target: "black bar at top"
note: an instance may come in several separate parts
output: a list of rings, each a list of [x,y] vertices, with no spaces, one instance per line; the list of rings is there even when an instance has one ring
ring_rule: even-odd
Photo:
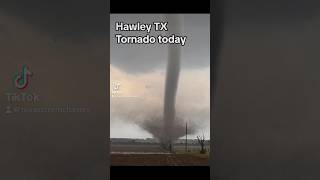
[[[135,14],[142,13],[158,14],[165,13],[182,13],[180,14],[189,13],[210,13],[210,0],[199,0],[195,1],[183,0],[111,0],[110,5],[110,9],[111,13],[122,13],[124,14],[137,13]]]

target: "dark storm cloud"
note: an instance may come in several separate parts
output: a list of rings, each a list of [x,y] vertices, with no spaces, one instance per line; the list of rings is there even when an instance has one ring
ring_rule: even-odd
[[[17,17],[20,19],[29,23],[43,31],[50,33],[55,36],[66,38],[82,38],[96,36],[106,35],[107,23],[106,8],[107,4],[105,0],[96,0],[92,1],[80,0],[68,0],[64,1],[48,0],[30,0],[26,1],[10,0],[2,0],[0,3],[0,10],[6,13]]]
[[[216,26],[223,35],[219,47],[218,67],[215,96],[215,106],[213,131],[215,152],[214,153],[214,179],[221,179],[247,180],[256,179],[266,180],[271,179],[293,180],[304,179],[319,179],[318,169],[320,165],[319,154],[319,108],[320,75],[318,70],[320,53],[317,45],[320,39],[320,18],[319,3],[315,1],[286,1],[282,0],[262,1],[246,1],[226,0],[220,13],[220,20],[221,26]]]
[[[131,73],[138,73],[150,71],[161,68],[165,69],[165,65],[167,56],[167,46],[161,45],[122,45],[116,44],[116,39],[114,36],[119,33],[114,30],[116,21],[120,21],[128,23],[135,23],[139,21],[145,23],[151,23],[154,21],[160,21],[164,20],[164,15],[120,15],[116,15],[111,15],[110,25],[111,51],[111,64]],[[182,68],[194,68],[209,67],[209,55],[210,30],[209,15],[197,15],[193,14],[191,15],[184,15],[184,21],[183,34],[188,37],[186,44],[182,49],[182,59],[181,64]],[[141,32],[121,32],[121,34],[128,35],[144,35],[147,33]],[[153,32],[149,33],[155,36],[159,34],[165,35],[165,32],[157,33]],[[170,29],[170,21],[168,27]]]
[[[0,179],[24,179],[28,180],[41,179],[106,179],[105,159],[106,147],[107,102],[106,98],[107,88],[107,63],[108,49],[106,36],[108,32],[107,25],[107,20],[103,15],[105,6],[97,7],[98,1],[83,2],[77,1],[8,1],[0,1],[0,79],[1,83],[0,90],[0,143],[2,147],[0,151]],[[81,107],[87,107],[91,109],[91,113],[16,113],[9,115],[3,114],[3,108],[9,105],[13,106],[42,107],[58,107],[67,105]],[[25,91],[18,91],[12,84],[12,76],[21,70],[23,64],[28,65],[33,73],[29,89]],[[14,93],[35,93],[40,95],[40,101],[36,103],[16,103],[8,102],[5,92]],[[53,44],[52,37],[60,37]]]
[[[252,22],[259,23],[277,23],[279,22],[288,23],[284,21],[289,21],[293,23],[297,21],[306,19],[311,18],[319,12],[319,6],[315,6],[316,1],[308,0],[304,1],[294,0],[267,0],[263,1],[251,0],[244,0],[240,1],[234,0],[226,0],[222,2],[216,2],[218,11],[222,11],[219,8],[223,9],[223,15],[228,21],[232,21],[234,23]]]
[[[275,24],[282,24],[284,25],[289,24],[294,25],[292,24],[302,25],[298,23],[303,23],[314,18],[318,15],[320,11],[320,7],[318,1],[308,0],[304,1],[294,0],[295,1],[289,0],[244,0],[240,1],[234,0],[217,0],[213,2],[214,12],[215,16],[213,17],[214,45],[214,69],[216,69],[219,67],[220,62],[217,58],[219,57],[222,44],[224,40],[226,31],[238,31],[244,27],[251,26],[256,28],[261,25],[267,25],[271,27],[272,31],[277,31],[278,26]],[[214,70],[214,74],[216,71]]]

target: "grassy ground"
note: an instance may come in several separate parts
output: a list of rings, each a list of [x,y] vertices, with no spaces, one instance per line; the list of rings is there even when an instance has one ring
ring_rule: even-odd
[[[174,149],[175,152],[170,154],[160,154],[163,153],[169,153],[163,149],[158,145],[144,145],[129,144],[125,145],[112,145],[111,148],[112,152],[111,157],[111,164],[114,166],[209,166],[209,151],[205,154],[200,154],[200,146],[188,146],[188,152],[185,151],[185,147],[182,145],[175,146]]]
[[[209,156],[202,155],[188,154],[112,154],[111,157],[111,164],[114,166],[208,166],[209,164]]]

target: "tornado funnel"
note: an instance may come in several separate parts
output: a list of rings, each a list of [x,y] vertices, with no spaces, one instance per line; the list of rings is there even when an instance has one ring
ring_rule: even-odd
[[[163,120],[164,124],[163,131],[163,138],[162,142],[164,146],[167,150],[172,151],[173,149],[173,144],[174,138],[173,133],[174,127],[176,116],[175,106],[176,102],[176,97],[178,86],[180,69],[181,53],[181,49],[180,45],[174,44],[169,44],[168,47],[168,57],[166,73],[165,87],[164,106],[164,111]],[[183,20],[181,15],[171,14],[166,16],[168,24],[168,32],[167,32],[169,36],[173,34],[177,35],[181,35],[182,31],[182,22]]]

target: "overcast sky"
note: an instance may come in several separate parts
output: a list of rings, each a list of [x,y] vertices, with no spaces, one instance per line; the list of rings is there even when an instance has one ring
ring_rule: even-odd
[[[120,15],[111,15],[110,37],[111,59],[111,82],[121,82],[120,91],[122,91],[122,96],[130,96],[130,98],[111,98],[111,137],[129,137],[142,138],[151,137],[151,134],[140,127],[141,122],[148,120],[154,116],[158,117],[162,117],[163,107],[165,77],[167,58],[167,46],[163,45],[122,45],[116,44],[115,33],[119,33],[114,31],[116,21],[120,21],[128,23],[137,23],[135,22],[148,23],[164,20],[164,15],[143,15],[139,14],[129,15]],[[193,14],[188,15],[183,15],[183,35],[187,35],[187,40],[186,44],[182,49],[181,69],[177,95],[177,105],[176,103],[177,116],[190,123],[190,126],[194,126],[197,131],[194,135],[205,134],[209,139],[210,131],[210,66],[209,48],[210,38],[210,23],[209,15],[203,14],[199,15]],[[139,32],[125,32],[124,35],[144,35],[147,33]],[[162,32],[151,32],[151,36],[159,34],[166,35]],[[170,29],[170,21],[168,27]]]

